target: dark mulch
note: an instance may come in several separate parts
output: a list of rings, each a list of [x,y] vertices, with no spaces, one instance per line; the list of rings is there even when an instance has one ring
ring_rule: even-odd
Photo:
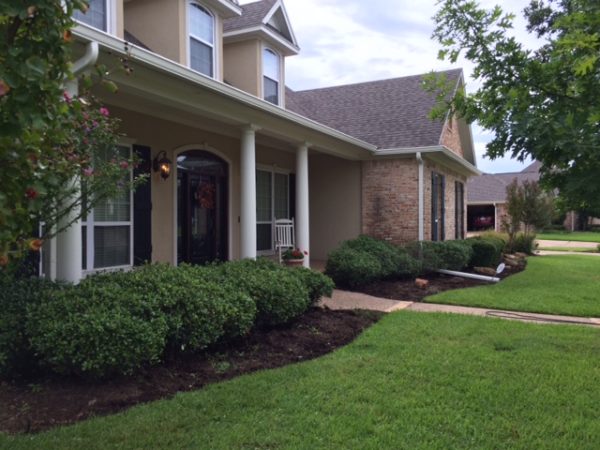
[[[426,289],[420,289],[416,287],[414,280],[398,280],[377,282],[360,289],[360,292],[377,297],[405,301],[411,301],[420,302],[426,297],[449,290],[473,287],[491,284],[488,282],[439,274],[431,274],[422,278],[428,280],[429,283]],[[498,277],[502,279],[522,271],[525,268],[513,268],[509,268]]]
[[[71,379],[49,379],[18,383],[0,382],[0,431],[11,433],[37,432],[61,425],[73,423],[94,416],[111,414],[137,404],[170,397],[178,392],[195,390],[209,384],[259,370],[274,368],[319,357],[349,343],[365,329],[380,319],[383,313],[363,311],[333,311],[314,308],[288,326],[269,330],[256,330],[239,342],[213,349],[209,352],[165,362],[162,366],[150,368],[135,376],[94,382]]]

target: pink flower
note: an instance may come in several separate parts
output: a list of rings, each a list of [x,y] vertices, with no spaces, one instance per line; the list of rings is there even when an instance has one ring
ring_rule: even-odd
[[[119,165],[122,169],[127,169],[129,168],[129,164],[128,161],[121,161]]]
[[[99,110],[100,114],[106,117],[109,117],[109,110],[107,108],[103,107],[102,106]]]
[[[72,98],[68,92],[66,91],[63,92],[63,97],[65,101],[69,104],[72,102]]]
[[[83,172],[84,176],[89,177],[91,177],[94,173],[94,169],[90,167],[88,167],[83,170]]]

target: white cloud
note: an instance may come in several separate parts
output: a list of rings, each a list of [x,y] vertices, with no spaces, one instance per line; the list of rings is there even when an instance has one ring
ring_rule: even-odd
[[[434,27],[432,17],[436,10],[436,0],[284,0],[292,25],[302,50],[298,56],[288,58],[286,62],[286,82],[292,89],[299,90],[397,77],[451,68],[448,63],[437,60],[439,47],[431,38]],[[486,143],[494,136],[474,125],[473,130],[479,169],[488,172],[519,171],[524,165],[509,158],[493,161],[483,158]],[[540,44],[525,32],[524,21],[519,13],[526,4],[521,0],[504,0],[501,5],[505,11],[513,12],[517,16],[515,34],[520,42],[524,42],[530,48],[535,48]],[[473,89],[478,83],[471,78],[473,64],[463,60],[456,64],[465,71],[468,89]],[[481,4],[487,7],[496,5],[498,0],[482,0]],[[251,2],[246,0],[242,4]]]

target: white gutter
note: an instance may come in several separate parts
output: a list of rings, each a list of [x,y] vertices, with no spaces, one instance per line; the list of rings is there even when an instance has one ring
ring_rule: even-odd
[[[415,147],[404,147],[384,149],[378,149],[374,152],[376,156],[412,156],[418,152],[423,155],[432,154],[430,155],[441,154],[461,166],[473,175],[481,175],[482,172],[466,160],[450,150],[446,146],[440,145],[435,146]]]
[[[96,63],[99,55],[99,47],[97,42],[93,41],[87,44],[85,54],[72,64],[71,70],[73,78],[69,80],[66,80],[65,84],[66,90],[70,96],[74,96],[78,95],[78,83],[77,76],[85,71]]]
[[[126,56],[155,70],[191,82],[208,90],[218,93],[242,104],[264,112],[312,130],[374,153],[378,147],[293,112],[272,104],[255,96],[199,73],[187,67],[147,50],[141,48],[109,34],[93,28],[84,24],[79,24],[73,31],[73,36],[85,42],[96,41],[108,50],[121,56]]]
[[[418,162],[418,240],[423,242],[424,238],[424,163],[421,152],[416,152],[416,158]]]

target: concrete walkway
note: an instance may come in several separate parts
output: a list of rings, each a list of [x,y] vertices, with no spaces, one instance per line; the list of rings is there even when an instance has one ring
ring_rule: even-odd
[[[587,318],[509,311],[437,304],[401,301],[379,298],[360,293],[335,290],[331,298],[327,297],[321,300],[320,306],[335,310],[346,309],[362,309],[386,312],[392,312],[405,309],[418,312],[431,313],[446,313],[490,317],[534,323],[579,325],[596,327],[600,327],[600,318]]]
[[[590,242],[568,241],[544,240],[536,240],[541,248],[548,247],[552,247],[575,248],[590,248],[594,249],[598,247],[598,243]]]

